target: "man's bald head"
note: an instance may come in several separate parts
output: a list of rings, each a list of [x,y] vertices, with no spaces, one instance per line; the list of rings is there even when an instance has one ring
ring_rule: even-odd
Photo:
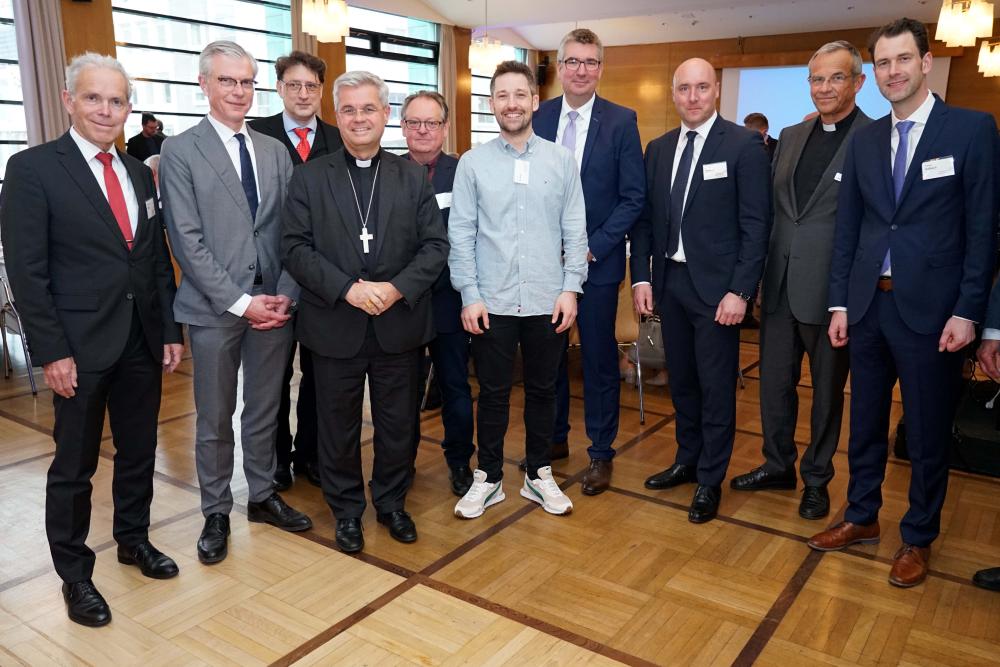
[[[675,106],[685,126],[690,129],[695,129],[703,124],[714,114],[719,94],[719,84],[715,69],[709,61],[699,58],[693,58],[683,62],[675,70],[672,89]]]

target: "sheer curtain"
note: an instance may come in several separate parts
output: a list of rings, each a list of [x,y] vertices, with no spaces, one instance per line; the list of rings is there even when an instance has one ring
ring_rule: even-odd
[[[443,147],[444,152],[455,154],[457,150],[457,134],[454,116],[456,106],[457,68],[454,26],[450,25],[440,25],[440,38],[438,72],[438,91],[445,99],[452,116],[449,120],[448,131]]]
[[[69,129],[69,120],[61,101],[66,65],[60,5],[60,0],[13,0],[16,39],[29,147],[57,138]]]

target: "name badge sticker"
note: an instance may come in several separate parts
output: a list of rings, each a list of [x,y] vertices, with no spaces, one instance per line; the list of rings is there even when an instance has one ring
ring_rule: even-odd
[[[842,174],[841,172],[837,172],[834,177],[834,180],[838,182],[841,182],[842,178]]]
[[[927,160],[922,163],[922,178],[924,181],[955,175],[954,162],[953,155]]]
[[[515,160],[514,175],[513,177],[514,183],[523,184],[527,185],[529,182],[529,175],[530,163],[525,160]]]
[[[440,210],[448,209],[452,203],[452,192],[446,192],[444,193],[440,193],[435,195]]]
[[[155,198],[148,198],[145,203],[147,218],[153,218],[156,214],[156,207]]]
[[[727,163],[723,161],[703,165],[703,180],[712,180],[728,178]]]

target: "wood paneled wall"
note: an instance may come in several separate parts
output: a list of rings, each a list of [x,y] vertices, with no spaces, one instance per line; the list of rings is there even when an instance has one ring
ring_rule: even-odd
[[[337,43],[317,42],[317,55],[325,61],[327,66],[322,100],[319,115],[324,121],[336,125],[336,118],[332,95],[334,80],[346,71],[346,44],[342,41]]]
[[[472,77],[468,59],[468,55],[472,31],[465,28],[455,27],[454,32],[457,70],[456,83],[456,97],[455,108],[451,110],[451,115],[456,131],[456,152],[460,155],[467,151],[471,148],[472,114],[471,96],[472,92]]]
[[[111,0],[95,0],[86,3],[61,0],[61,11],[64,39],[65,54],[68,62],[73,56],[89,51],[116,56],[116,51]]]
[[[718,66],[740,66],[805,64],[816,48],[829,41],[846,38],[864,51],[867,40],[873,28],[713,40],[606,47],[604,57],[605,67],[598,91],[601,96],[636,110],[643,145],[680,123],[671,99],[670,84],[673,71],[684,60],[695,56],[705,58]],[[932,47],[932,53],[952,56],[947,98],[951,104],[993,112],[1000,124],[1000,77],[984,78],[977,70],[978,48],[949,49],[936,42]],[[541,92],[543,100],[562,94],[558,76],[552,76]],[[553,64],[557,61],[555,51],[539,53],[540,58],[547,54]],[[1000,34],[1000,19],[995,26],[994,34]],[[931,36],[935,26],[929,26]]]

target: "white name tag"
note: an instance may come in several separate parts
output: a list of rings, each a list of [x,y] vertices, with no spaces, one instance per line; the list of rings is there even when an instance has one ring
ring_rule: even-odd
[[[528,185],[529,181],[529,175],[530,163],[525,160],[515,160],[514,175],[513,179],[515,183]]]
[[[834,177],[834,180],[838,182],[840,182],[842,179],[842,174],[841,172],[837,172]]]
[[[436,194],[436,198],[439,208],[439,209],[443,210],[449,208],[452,202],[452,192],[442,193]]]
[[[156,212],[156,207],[155,198],[150,198],[145,201],[147,218],[151,218],[155,216]]]
[[[704,164],[703,167],[703,180],[712,180],[726,178],[728,177],[727,166],[727,162],[716,162],[718,163]]]
[[[924,161],[922,164],[922,177],[924,181],[938,178],[955,175],[954,160],[953,156],[948,156]]]

